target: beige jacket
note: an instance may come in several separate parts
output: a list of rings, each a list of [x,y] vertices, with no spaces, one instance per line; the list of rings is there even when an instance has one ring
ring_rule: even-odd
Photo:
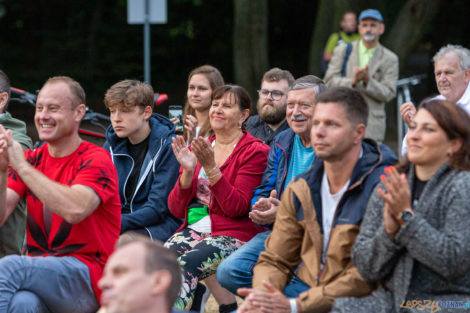
[[[391,51],[379,44],[369,64],[369,81],[366,86],[361,82],[353,87],[360,92],[367,102],[369,109],[369,114],[366,137],[382,142],[384,140],[386,127],[385,108],[385,103],[396,97],[396,84],[398,79],[399,67],[398,57]],[[347,48],[346,44],[340,45],[335,48],[334,53],[328,67],[324,80],[328,87],[352,87],[353,68],[358,65],[358,46],[359,41],[352,42],[352,50],[347,63],[346,74],[344,78],[341,73]]]
[[[266,250],[260,256],[258,262],[254,268],[253,289],[264,289],[262,281],[267,280],[277,289],[283,291],[297,269],[296,276],[311,288],[300,294],[301,312],[329,312],[334,300],[339,297],[360,297],[369,294],[372,289],[362,278],[351,260],[351,250],[359,231],[359,227],[369,198],[386,166],[396,163],[396,158],[390,148],[370,140],[364,140],[362,144],[363,155],[357,162],[353,171],[348,188],[342,197],[336,209],[326,253],[326,260],[322,271],[321,266],[323,243],[321,189],[321,183],[324,171],[323,160],[316,158],[310,169],[298,176],[287,187],[283,194],[272,232],[266,241]]]

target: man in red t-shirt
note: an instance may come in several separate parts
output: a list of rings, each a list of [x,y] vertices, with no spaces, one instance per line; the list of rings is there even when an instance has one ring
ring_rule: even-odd
[[[78,127],[85,113],[85,94],[79,83],[68,77],[53,77],[46,82],[38,96],[34,120],[40,139],[47,143],[36,150],[23,152],[20,144],[13,139],[11,132],[0,127],[0,227],[12,212],[20,199],[26,196],[28,209],[27,226],[27,246],[29,256],[10,256],[0,259],[0,313],[9,312],[95,312],[98,308],[99,291],[97,281],[120,233],[120,200],[118,194],[117,173],[107,152],[101,148],[82,140],[78,134]]]

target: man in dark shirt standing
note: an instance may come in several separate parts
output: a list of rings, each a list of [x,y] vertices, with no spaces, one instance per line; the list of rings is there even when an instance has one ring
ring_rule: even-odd
[[[253,136],[262,140],[265,144],[270,145],[276,135],[289,127],[286,121],[286,114],[287,94],[288,88],[294,83],[294,78],[289,71],[276,68],[272,68],[264,74],[262,79],[261,88],[258,92],[259,98],[257,104],[257,109],[258,115],[250,116],[246,123],[246,130]]]

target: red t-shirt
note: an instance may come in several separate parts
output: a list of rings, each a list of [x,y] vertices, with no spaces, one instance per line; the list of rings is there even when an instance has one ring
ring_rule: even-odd
[[[98,299],[100,299],[100,291],[97,287],[97,283],[102,274],[103,268],[119,236],[121,221],[121,205],[119,197],[117,173],[109,155],[106,150],[88,142],[83,141],[78,148],[70,155],[60,158],[54,158],[49,153],[47,144],[33,151],[28,149],[24,155],[31,165],[53,181],[66,185],[84,185],[94,190],[101,200],[101,204],[87,218],[76,224],[70,224],[57,214],[51,212],[28,188],[13,169],[9,169],[8,187],[17,192],[20,197],[26,196],[28,213],[27,220],[27,237],[28,255],[33,256],[73,256],[85,263],[89,269],[93,288]]]

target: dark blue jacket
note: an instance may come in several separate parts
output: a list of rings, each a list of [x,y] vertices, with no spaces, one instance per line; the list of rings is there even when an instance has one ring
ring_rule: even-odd
[[[266,122],[262,121],[259,115],[254,115],[249,117],[245,123],[245,128],[252,136],[261,140],[269,146],[272,146],[273,141],[275,137],[283,131],[289,128],[289,126],[286,120],[275,130],[273,131],[270,127]]]
[[[131,199],[126,199],[125,192],[126,183],[134,165],[134,161],[128,152],[127,147],[128,138],[118,138],[112,126],[108,127],[106,134],[107,139],[104,146],[110,153],[118,174],[119,182],[119,190],[122,208],[129,202],[131,213],[122,215],[122,226],[121,233],[130,230],[146,229],[151,238],[165,241],[179,228],[180,220],[174,217],[169,211],[167,202],[169,193],[174,186],[179,175],[179,165],[172,150],[171,145],[174,134],[174,124],[164,116],[154,113],[149,121],[151,129],[147,153],[143,162],[135,192]]]
[[[279,199],[283,191],[292,151],[295,134],[290,128],[288,128],[276,136],[271,146],[269,153],[267,166],[262,179],[261,185],[256,188],[251,203],[252,207],[257,202],[259,198],[269,198],[270,194],[274,188],[277,192],[277,196]]]

